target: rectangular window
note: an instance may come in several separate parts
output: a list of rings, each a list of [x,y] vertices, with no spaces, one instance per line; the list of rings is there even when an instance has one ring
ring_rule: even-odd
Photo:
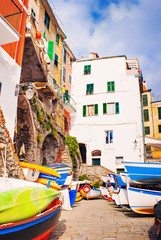
[[[53,61],[53,56],[54,46],[54,42],[52,41],[48,41],[48,55],[51,61],[52,59]]]
[[[88,95],[89,94],[93,94],[94,88],[94,84],[87,84],[86,89],[86,94]]]
[[[54,63],[57,68],[58,65],[58,56],[59,55],[55,54],[55,59]]]
[[[98,115],[98,104],[95,104],[91,105],[86,105],[88,106],[84,105],[83,108],[83,117],[88,116],[93,116]]]
[[[161,119],[161,107],[158,107],[158,119]]]
[[[50,18],[46,10],[45,11],[45,15],[44,22],[47,28],[49,29],[50,22]]]
[[[70,65],[72,68],[72,58],[70,58]]]
[[[145,132],[146,135],[150,134],[150,128],[151,127],[147,126],[144,128]]]
[[[103,103],[103,114],[119,114],[119,102],[115,102],[117,103]]]
[[[88,65],[84,66],[84,75],[89,74],[91,74],[91,65]]]
[[[0,94],[1,96],[2,86],[2,82],[0,82]]]
[[[115,158],[115,163],[117,164],[121,164],[123,161],[123,157],[121,156],[119,156]]]
[[[106,140],[106,144],[107,144],[113,143],[113,131],[107,131],[105,132]]]
[[[107,82],[107,92],[114,92],[115,90],[115,82],[113,81],[109,81],[111,82]]]
[[[36,15],[32,7],[31,9],[31,15],[32,15],[34,19],[36,19]]]
[[[70,74],[69,77],[69,84],[71,85],[72,78]]]
[[[65,84],[66,76],[66,69],[67,68],[63,67],[63,81]]]
[[[144,116],[144,120],[145,122],[149,121],[149,113],[148,109],[144,109],[146,110],[143,110]]]
[[[143,95],[143,106],[148,106],[148,96],[147,95]]]
[[[100,158],[93,158],[92,161],[92,165],[100,165]]]
[[[64,62],[66,65],[66,50],[64,48]]]
[[[56,42],[59,46],[59,34],[56,34]]]
[[[161,132],[161,125],[158,125],[158,130],[160,134]]]

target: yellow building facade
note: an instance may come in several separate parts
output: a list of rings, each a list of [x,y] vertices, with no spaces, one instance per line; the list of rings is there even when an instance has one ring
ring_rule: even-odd
[[[150,90],[144,90],[143,94],[142,95],[143,109],[144,127],[144,133],[145,137],[154,138],[152,139],[157,139],[161,140],[161,100],[156,101],[155,99],[154,101],[154,97],[151,92],[151,88]],[[161,149],[158,147],[146,146],[146,154],[147,158],[151,158],[155,159],[156,162],[157,160],[157,159],[161,158]]]

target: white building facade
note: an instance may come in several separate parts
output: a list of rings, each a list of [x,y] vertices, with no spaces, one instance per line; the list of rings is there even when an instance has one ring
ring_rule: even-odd
[[[121,161],[144,162],[144,145],[142,117],[141,97],[140,90],[141,82],[139,65],[137,59],[127,59],[126,56],[122,56],[98,58],[96,54],[90,54],[88,58],[84,58],[77,61],[73,64],[72,89],[71,95],[75,99],[77,106],[77,112],[72,114],[71,115],[71,126],[70,135],[76,137],[79,143],[83,161],[89,165],[101,165],[115,172],[123,171],[124,167]]]

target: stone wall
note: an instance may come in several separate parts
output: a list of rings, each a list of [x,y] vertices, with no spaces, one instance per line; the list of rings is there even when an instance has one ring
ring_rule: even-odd
[[[21,168],[19,165],[19,161],[17,155],[15,154],[15,150],[11,139],[8,131],[5,126],[5,120],[2,111],[0,107],[0,175],[1,177],[4,176],[5,172],[5,163],[6,165],[6,171],[7,175],[6,176],[20,179],[24,179],[24,176]],[[6,160],[5,157],[5,145],[6,147]]]
[[[94,181],[93,182],[101,180],[101,176],[104,175],[106,175],[110,173],[115,173],[106,168],[102,166],[98,165],[97,166],[95,165],[90,165],[82,164],[80,170],[80,175],[87,175],[89,177],[90,181]]]

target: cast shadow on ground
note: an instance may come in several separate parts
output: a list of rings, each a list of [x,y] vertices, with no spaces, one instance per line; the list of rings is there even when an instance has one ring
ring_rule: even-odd
[[[63,235],[66,230],[66,224],[65,226],[66,220],[61,220],[60,222],[59,220],[56,226],[53,231],[52,231],[48,240],[57,240]]]

